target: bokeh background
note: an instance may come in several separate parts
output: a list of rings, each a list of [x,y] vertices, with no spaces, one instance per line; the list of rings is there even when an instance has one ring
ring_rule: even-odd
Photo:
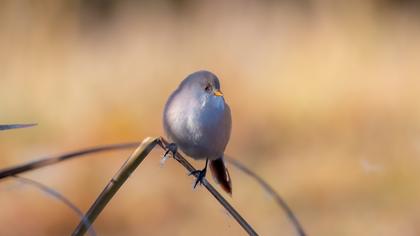
[[[200,69],[209,69],[220,77],[223,91],[233,113],[233,131],[227,153],[250,167],[268,181],[284,197],[300,220],[309,235],[420,235],[420,22],[420,5],[415,1],[370,0],[360,1],[309,0],[291,1],[209,1],[170,0],[148,1],[78,0],[14,1],[0,1],[0,123],[37,122],[38,127],[0,132],[0,167],[4,168],[54,154],[91,146],[141,140],[146,137],[162,135],[161,114],[166,98],[186,75]],[[192,191],[193,179],[187,176],[184,169],[170,160],[161,168],[159,162],[162,151],[156,149],[130,178],[94,224],[99,235],[245,235],[240,227],[203,188]],[[78,217],[64,205],[34,188],[9,179],[0,182],[0,235],[69,235],[78,222]],[[91,156],[24,174],[58,190],[85,211],[130,153],[129,150]],[[294,235],[294,230],[284,214],[258,185],[242,173],[230,166],[234,189],[232,203],[261,235]],[[195,162],[196,167],[202,167],[203,162]]]

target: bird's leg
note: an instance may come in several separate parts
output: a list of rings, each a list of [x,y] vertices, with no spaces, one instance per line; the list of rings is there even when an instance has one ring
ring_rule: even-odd
[[[177,145],[175,143],[171,143],[166,146],[167,149],[163,156],[161,160],[161,164],[163,167],[163,165],[168,158],[169,158],[169,156],[170,152],[175,159],[175,156],[177,152]]]
[[[167,150],[164,155],[165,156],[166,156],[170,153],[174,156],[176,155],[177,151],[177,145],[175,143],[171,143],[167,145]]]
[[[201,170],[196,170],[190,173],[189,175],[193,175],[197,178],[194,184],[193,188],[195,188],[198,184],[199,182],[201,185],[202,181],[206,175],[207,167],[208,163],[208,159],[206,159],[205,167]]]

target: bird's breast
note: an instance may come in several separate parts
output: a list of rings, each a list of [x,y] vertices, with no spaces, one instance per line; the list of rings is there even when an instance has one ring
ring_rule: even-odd
[[[204,99],[185,102],[185,100],[180,99],[180,104],[175,98],[166,110],[166,119],[167,132],[171,139],[180,146],[181,150],[188,155],[198,159],[203,158],[218,158],[223,154],[226,143],[221,143],[220,140],[224,140],[230,130],[225,130],[226,126],[224,124],[225,112],[225,103],[222,97],[212,97]]]

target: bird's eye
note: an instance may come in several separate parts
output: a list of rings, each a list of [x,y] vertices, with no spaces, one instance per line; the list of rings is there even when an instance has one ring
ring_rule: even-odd
[[[211,87],[208,83],[208,85],[206,85],[205,90],[206,92],[210,92],[211,91]]]

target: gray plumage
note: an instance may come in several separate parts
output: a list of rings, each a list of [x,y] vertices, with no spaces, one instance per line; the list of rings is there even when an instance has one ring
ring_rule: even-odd
[[[218,79],[213,73],[206,71],[198,71],[188,76],[171,95],[166,104],[164,111],[164,128],[168,138],[174,142],[185,154],[195,159],[205,159],[214,160],[222,157],[225,149],[230,137],[231,127],[231,118],[230,109],[222,96],[217,96],[213,93],[220,90],[220,84]]]
[[[231,113],[229,107],[220,91],[220,83],[216,75],[208,71],[198,71],[186,77],[175,91],[170,96],[164,108],[163,121],[164,129],[167,136],[185,154],[195,159],[206,159],[210,160],[210,167],[215,178],[225,191],[231,194],[231,182],[229,174],[224,164],[223,157],[225,149],[230,137],[231,129]],[[200,173],[205,177],[206,167]],[[197,181],[195,185],[199,182],[201,177],[197,177]]]

